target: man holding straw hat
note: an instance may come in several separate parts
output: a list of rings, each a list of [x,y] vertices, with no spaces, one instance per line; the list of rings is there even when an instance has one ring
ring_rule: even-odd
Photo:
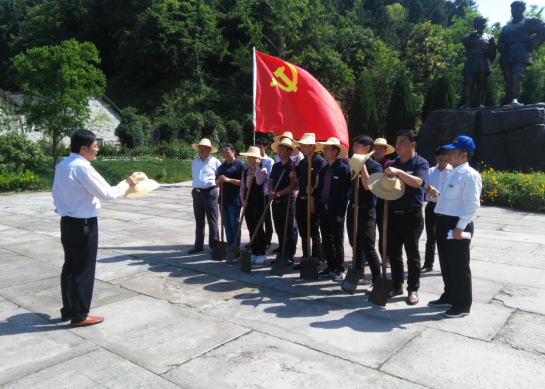
[[[348,199],[347,195],[350,188],[350,168],[340,160],[348,155],[348,150],[337,138],[331,137],[325,142],[317,142],[323,153],[324,157],[327,161],[327,165],[321,170],[317,180],[317,190],[311,190],[314,200],[318,202],[317,207],[322,238],[328,267],[319,273],[319,277],[332,277],[337,283],[344,280],[344,244],[343,240],[344,224]]]
[[[299,233],[302,239],[302,244],[303,258],[311,257],[320,258],[321,254],[321,242],[319,229],[318,216],[313,208],[311,203],[311,209],[310,226],[307,223],[307,203],[309,194],[307,190],[308,180],[309,161],[310,159],[311,179],[311,188],[316,184],[316,178],[320,172],[326,165],[326,160],[315,153],[322,148],[316,144],[314,133],[304,133],[302,139],[298,141],[301,151],[305,158],[301,160],[293,173],[299,188],[299,195],[296,201],[296,218],[299,229]],[[310,228],[310,235],[312,243],[311,254],[307,245],[307,228]],[[292,268],[299,271],[301,265],[297,264]]]
[[[209,154],[216,153],[217,149],[213,147],[209,139],[204,138],[197,144],[192,144],[193,148],[198,151],[198,157],[192,161],[192,168],[193,188],[192,192],[194,212],[196,225],[195,234],[195,246],[188,251],[189,254],[200,252],[204,250],[205,226],[205,215],[208,222],[209,228],[209,246],[212,250],[219,238],[218,227],[218,192],[216,189],[216,176],[218,169],[221,164],[219,160]]]
[[[283,242],[284,233],[286,222],[286,215],[289,207],[290,210],[288,215],[286,249],[285,253],[290,257],[287,266],[292,266],[294,257],[296,250],[296,232],[293,221],[295,213],[294,190],[289,204],[288,203],[289,193],[291,189],[291,180],[289,174],[294,163],[290,157],[297,156],[299,152],[290,138],[284,137],[282,140],[274,142],[271,147],[278,155],[280,162],[275,163],[272,168],[268,184],[269,193],[268,197],[272,202],[272,214],[275,228],[279,242],[279,253],[284,253]],[[273,190],[277,184],[283,171],[284,173],[276,191]]]

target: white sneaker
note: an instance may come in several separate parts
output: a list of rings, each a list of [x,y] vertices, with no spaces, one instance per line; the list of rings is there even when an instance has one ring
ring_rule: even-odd
[[[258,257],[258,256],[252,254],[251,257],[251,262],[254,263],[255,263]]]
[[[259,256],[258,256],[255,262],[256,263],[258,264],[263,263],[267,261],[267,256],[265,255],[261,255]]]

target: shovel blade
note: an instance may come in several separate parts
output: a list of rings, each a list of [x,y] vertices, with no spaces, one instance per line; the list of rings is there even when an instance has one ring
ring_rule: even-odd
[[[241,271],[248,274],[251,274],[251,258],[252,254],[248,251],[245,251],[241,253]]]
[[[314,280],[318,279],[319,258],[310,257],[306,257],[301,259],[300,278],[304,280]]]
[[[356,291],[359,281],[361,277],[361,271],[355,269],[349,268],[345,279],[341,286],[341,289],[353,295]]]
[[[275,276],[283,277],[285,269],[287,265],[288,259],[288,257],[280,254],[278,254],[271,269],[270,274],[277,275]]]
[[[224,259],[227,249],[228,245],[227,242],[220,241],[216,241],[216,244],[212,253],[212,259],[216,260],[221,261]]]
[[[239,250],[238,248],[239,247],[234,244],[227,250],[225,257],[225,259],[228,264],[232,264],[234,259],[236,256]]]
[[[389,298],[389,295],[392,289],[393,281],[386,278],[380,277],[382,278],[377,278],[374,286],[368,301],[376,305],[380,306],[385,307],[387,302]]]

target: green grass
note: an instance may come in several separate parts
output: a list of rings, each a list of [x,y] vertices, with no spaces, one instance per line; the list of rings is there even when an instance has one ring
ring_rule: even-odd
[[[152,159],[144,161],[101,161],[97,160],[92,162],[92,166],[96,169],[109,184],[116,185],[128,177],[135,172],[143,172],[151,179],[155,180],[160,183],[173,183],[191,180],[191,161],[171,159],[166,159],[159,161]],[[36,173],[41,179],[41,183],[38,189],[43,190],[50,190],[53,184],[54,170],[52,158],[45,167],[36,171]]]

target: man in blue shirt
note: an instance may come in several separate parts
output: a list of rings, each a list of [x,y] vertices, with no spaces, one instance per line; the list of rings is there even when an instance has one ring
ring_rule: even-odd
[[[396,134],[397,138],[395,147],[398,157],[383,171],[384,175],[397,175],[405,184],[405,192],[402,197],[389,203],[387,240],[388,252],[390,259],[393,287],[390,297],[398,296],[403,294],[404,270],[402,255],[403,245],[407,256],[408,280],[408,305],[414,305],[418,303],[418,291],[420,284],[420,273],[421,267],[418,243],[424,227],[424,221],[422,212],[424,189],[425,183],[428,176],[429,166],[428,162],[417,154],[415,150],[418,134],[413,130],[401,130]]]
[[[382,168],[379,163],[370,158],[363,164],[361,171],[361,175],[358,193],[358,206],[357,239],[356,252],[354,256],[354,267],[361,272],[363,279],[364,271],[364,263],[366,259],[372,274],[372,284],[380,274],[380,261],[375,248],[376,232],[376,197],[369,189],[367,182],[370,175],[376,173],[382,172]],[[350,245],[354,247],[353,237],[354,233],[355,191],[355,179],[353,179],[351,185],[347,215],[347,229]],[[366,135],[360,135],[353,139],[353,148],[354,154],[366,155],[372,151],[374,146],[374,140],[370,137]],[[372,291],[372,286],[368,291]]]
[[[241,201],[239,195],[242,174],[245,169],[245,165],[235,157],[235,147],[229,143],[225,143],[222,148],[222,155],[225,162],[219,166],[216,176],[216,185],[220,186],[220,195],[219,199],[221,199],[221,185],[223,182],[223,221],[228,247],[226,255],[226,260],[228,260],[227,256],[232,255],[229,249],[233,244],[240,245],[240,237],[238,242],[235,242],[240,220]]]

